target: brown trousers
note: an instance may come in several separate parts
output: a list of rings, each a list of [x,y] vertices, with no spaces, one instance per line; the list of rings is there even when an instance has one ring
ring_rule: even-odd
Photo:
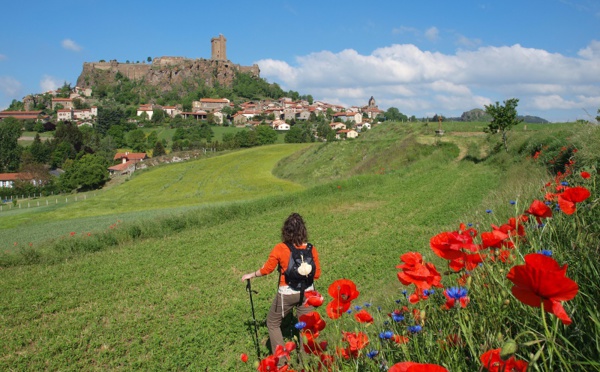
[[[281,324],[284,317],[298,304],[299,306],[300,294],[283,294],[277,293],[273,301],[267,316],[266,323],[268,330],[272,351],[274,354],[278,344],[284,346],[284,341],[281,328]],[[296,314],[298,318],[302,315],[314,311],[314,307],[310,306],[306,307],[300,305],[297,309]],[[301,343],[298,347],[302,348]]]

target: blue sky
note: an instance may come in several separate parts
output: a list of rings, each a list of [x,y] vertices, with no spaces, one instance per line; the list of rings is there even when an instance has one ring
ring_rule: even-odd
[[[147,57],[176,56],[191,58],[210,58],[210,38],[223,34],[227,39],[227,58],[240,65],[258,64],[263,78],[316,99],[347,106],[365,105],[372,95],[381,109],[396,107],[403,113],[419,117],[435,115],[458,116],[468,110],[511,98],[519,98],[518,114],[540,116],[554,122],[588,119],[586,112],[595,117],[600,106],[600,0],[411,1],[211,1],[160,1],[66,0],[59,2],[33,0],[23,3],[13,1],[1,6],[3,16],[0,22],[0,109],[5,109],[13,99],[21,100],[25,95],[57,88],[66,81],[74,86],[83,64],[100,60],[145,61]]]

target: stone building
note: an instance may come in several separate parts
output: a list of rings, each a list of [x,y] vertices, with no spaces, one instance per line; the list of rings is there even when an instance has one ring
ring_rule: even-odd
[[[211,60],[227,60],[226,51],[226,43],[227,39],[221,34],[217,39],[217,37],[211,38]]]

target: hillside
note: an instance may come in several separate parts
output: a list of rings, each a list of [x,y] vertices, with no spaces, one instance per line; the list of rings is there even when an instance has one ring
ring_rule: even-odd
[[[457,366],[454,370],[477,370],[479,350],[501,345],[499,331],[490,332],[463,347],[440,348],[440,337],[459,332],[469,338],[487,326],[501,327],[510,316],[500,291],[489,291],[474,299],[469,308],[442,314],[442,289],[427,303],[424,333],[411,336],[411,343],[386,349],[377,337],[392,310],[408,305],[397,278],[399,256],[410,251],[421,252],[427,262],[434,262],[446,276],[447,266],[429,250],[429,238],[441,231],[456,230],[461,221],[483,230],[526,208],[532,195],[537,195],[546,175],[540,164],[531,160],[530,154],[545,143],[544,156],[551,160],[563,146],[575,144],[581,149],[578,160],[585,166],[597,160],[597,149],[587,146],[599,137],[581,127],[565,133],[540,130],[515,133],[510,154],[495,151],[495,138],[462,132],[444,137],[450,144],[443,144],[422,128],[393,124],[375,129],[363,140],[319,144],[279,153],[281,168],[275,171],[295,180],[294,192],[267,191],[261,198],[210,205],[157,219],[122,221],[104,232],[87,236],[66,236],[48,245],[23,249],[17,254],[25,257],[17,266],[0,269],[0,311],[4,320],[0,338],[4,340],[0,368],[8,370],[120,370],[124,369],[167,370],[252,371],[256,367],[240,362],[240,353],[254,353],[250,304],[241,275],[261,266],[272,246],[279,240],[282,221],[292,212],[299,212],[307,222],[310,240],[317,247],[324,271],[316,286],[327,297],[327,286],[338,278],[350,278],[357,284],[361,297],[352,305],[368,307],[378,320],[372,325],[352,323],[352,315],[336,322],[329,319],[325,337],[339,337],[341,331],[362,331],[372,333],[370,347],[391,353],[395,360],[416,360]],[[273,297],[277,278],[273,275],[252,281],[256,316],[262,323]],[[196,178],[207,180],[227,175],[227,184],[236,189],[237,173],[263,170],[260,160],[243,164],[248,169],[218,173],[218,167],[198,166]],[[338,174],[328,180],[324,170],[332,160],[337,162]],[[378,370],[378,364],[362,356],[360,370]],[[493,304],[485,316],[477,317],[486,298]],[[252,155],[249,149],[230,154],[240,160]],[[261,323],[258,330],[261,346],[266,342],[266,329]],[[508,308],[522,315],[524,307],[514,301]],[[153,176],[157,188],[169,184],[169,180]],[[483,276],[490,286],[502,276]],[[120,208],[129,209],[130,200],[122,199]],[[165,206],[174,194],[162,193]],[[444,315],[451,321],[443,326],[438,320]],[[473,157],[460,157],[462,147]],[[507,337],[515,333],[511,328],[502,330]],[[133,179],[122,186],[134,190]],[[154,173],[149,171],[139,176],[142,180]],[[488,149],[475,157],[479,149]],[[539,308],[531,312],[539,317]],[[411,315],[405,323],[413,324]]]

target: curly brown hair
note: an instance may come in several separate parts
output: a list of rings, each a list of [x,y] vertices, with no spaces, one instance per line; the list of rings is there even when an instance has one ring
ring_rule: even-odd
[[[301,216],[297,213],[292,213],[286,220],[282,228],[282,241],[285,243],[293,244],[297,246],[304,244],[308,241],[308,235],[306,227],[304,222]]]

